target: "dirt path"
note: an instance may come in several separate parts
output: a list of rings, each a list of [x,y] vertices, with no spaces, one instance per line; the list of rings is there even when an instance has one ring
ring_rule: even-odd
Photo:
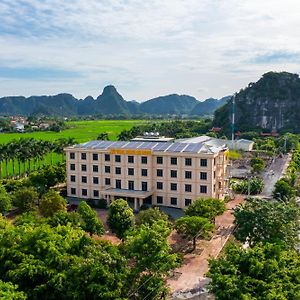
[[[243,200],[243,196],[237,196],[235,200],[231,201],[226,205],[227,211],[223,215],[216,218],[216,227],[218,230],[211,240],[207,241],[198,241],[196,250],[192,253],[184,256],[184,261],[183,265],[175,270],[175,274],[177,274],[176,279],[169,279],[168,284],[170,287],[173,295],[179,292],[187,291],[195,289],[198,289],[204,285],[207,281],[205,274],[208,270],[208,260],[209,258],[218,256],[223,247],[233,230],[233,222],[234,218],[232,214],[232,209],[241,203]]]

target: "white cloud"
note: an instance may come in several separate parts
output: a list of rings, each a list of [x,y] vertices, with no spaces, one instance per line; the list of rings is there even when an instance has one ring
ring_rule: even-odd
[[[229,0],[225,1],[213,0],[97,0],[64,0],[2,0],[0,4],[0,67],[21,68],[36,68],[55,69],[79,73],[80,77],[47,80],[37,79],[8,79],[0,83],[1,94],[47,94],[68,91],[78,97],[84,97],[89,94],[98,95],[105,84],[114,84],[127,99],[147,99],[162,94],[177,92],[194,95],[200,99],[211,96],[220,97],[238,90],[249,82],[257,80],[263,73],[271,70],[299,72],[299,61],[281,59],[257,64],[253,63],[257,57],[279,53],[300,53],[298,33],[300,26],[300,2],[296,0],[281,1],[277,0],[254,1]]]

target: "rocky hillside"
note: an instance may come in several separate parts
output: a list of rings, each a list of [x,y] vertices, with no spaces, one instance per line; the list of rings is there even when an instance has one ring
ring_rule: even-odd
[[[235,98],[236,106],[236,130],[241,131],[262,130],[268,132],[274,130],[281,131],[300,132],[300,82],[299,75],[285,72],[275,73],[277,72],[268,72],[261,77],[256,83],[251,83],[244,89],[237,93]],[[230,130],[231,115],[232,107],[232,99],[226,104],[215,111],[214,125],[223,128],[225,132]]]
[[[61,94],[54,96],[33,96],[28,98],[22,97],[6,97],[0,98],[0,115],[27,115],[36,114],[65,116],[88,115],[106,115],[110,114],[115,115],[145,114],[154,115],[212,115],[215,109],[224,104],[223,100],[211,99],[201,102],[193,97],[186,95],[182,95],[172,94],[151,99],[141,103],[134,101],[127,101],[119,94],[114,86],[110,85],[105,87],[101,95],[95,99],[89,96],[82,100],[78,100],[69,94]]]

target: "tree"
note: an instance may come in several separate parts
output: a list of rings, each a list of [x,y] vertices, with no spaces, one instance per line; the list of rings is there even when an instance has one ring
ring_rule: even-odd
[[[86,231],[90,233],[90,235],[95,234],[96,234],[100,235],[104,233],[104,226],[100,219],[98,217],[96,213],[85,201],[81,201],[78,207],[78,212],[80,216],[82,219],[82,228]]]
[[[101,133],[97,136],[97,140],[109,140],[109,136],[107,132],[103,132]]]
[[[279,179],[275,184],[273,192],[273,196],[274,198],[279,200],[286,201],[294,197],[295,195],[295,189],[284,179]]]
[[[69,224],[70,224],[75,227],[81,227],[82,224],[80,215],[76,212],[75,211],[71,212],[61,211],[59,211],[52,216],[53,217],[48,218],[48,224],[49,224],[54,227],[61,225],[66,226]]]
[[[164,293],[166,293],[165,289],[162,285],[162,276],[166,275],[168,271],[179,265],[178,255],[171,253],[171,248],[167,240],[171,230],[167,225],[165,221],[159,220],[161,221],[154,222],[152,226],[147,224],[143,224],[130,232],[126,237],[124,244],[122,248],[127,258],[131,260],[133,266],[129,278],[129,282],[132,283],[129,295],[133,296],[137,299],[156,299]],[[148,278],[149,286],[142,289],[140,289],[140,283],[145,282]]]
[[[106,241],[97,241],[88,237],[84,231],[71,225],[52,227],[44,222],[35,224],[30,222],[16,227],[12,225],[4,229],[0,228],[0,280],[9,281],[14,285],[18,285],[18,290],[23,292],[29,299],[64,299],[68,300],[77,299],[122,299],[128,293],[127,278],[129,272],[126,260],[117,247]]]
[[[158,221],[161,220],[168,222],[168,215],[167,215],[161,211],[158,207],[154,207],[156,208],[148,208],[150,209],[140,211],[136,218],[136,225],[139,226],[142,224],[147,224],[151,226],[153,223]]]
[[[264,186],[264,183],[262,179],[254,177],[255,178],[250,178],[246,180],[236,181],[232,181],[231,183],[231,187],[236,193],[245,194],[255,195],[261,193],[262,190]]]
[[[18,207],[19,208],[21,212],[28,211],[35,209],[36,205],[37,205],[39,200],[39,196],[36,190],[32,187],[22,187],[22,188],[18,190],[13,193],[13,199],[14,205]]]
[[[253,173],[258,173],[262,171],[265,167],[265,163],[264,163],[263,159],[262,159],[259,157],[255,157],[251,159],[250,163],[252,170]]]
[[[179,234],[183,234],[193,239],[193,250],[195,250],[196,246],[196,239],[200,237],[203,238],[207,237],[214,229],[214,225],[206,218],[201,217],[197,216],[186,216],[180,218],[176,220],[176,229]]]
[[[1,280],[0,281],[0,298],[4,300],[12,300],[10,299],[17,300],[26,300],[27,297],[26,297],[25,293],[18,291],[18,287],[10,282],[5,282]]]
[[[1,214],[8,212],[12,207],[12,202],[11,198],[2,185],[0,185],[0,213],[3,213]]]
[[[236,245],[231,245],[227,247],[225,255],[217,259],[213,259],[209,261],[209,271],[206,275],[211,278],[210,289],[219,300],[237,299],[254,300],[290,300],[299,299],[300,256],[296,251],[288,251],[281,249],[280,245],[272,244],[258,245],[253,248],[249,248],[245,250]]]
[[[117,236],[118,237],[122,239],[125,237],[127,231],[133,228],[134,222],[134,215],[133,211],[128,205],[127,201],[126,201],[122,199],[117,199],[112,202],[109,207],[108,212],[108,217],[107,221],[109,226],[111,229]]]
[[[210,220],[214,223],[215,217],[224,213],[226,209],[224,201],[219,199],[211,198],[200,198],[198,199],[197,199],[186,209],[185,214],[188,216],[197,216],[209,219]]]
[[[42,197],[39,209],[40,209],[41,214],[45,217],[51,217],[57,212],[62,210],[66,210],[66,202],[64,198],[60,196],[57,192],[53,190],[50,190]]]
[[[298,227],[298,219],[300,215],[299,209],[295,204],[291,203],[278,202],[252,198],[248,198],[245,203],[237,207],[234,212],[235,219],[234,223],[238,226],[235,232],[235,237],[243,243],[248,242],[251,247],[259,243],[282,243],[288,247],[293,247],[297,241]]]

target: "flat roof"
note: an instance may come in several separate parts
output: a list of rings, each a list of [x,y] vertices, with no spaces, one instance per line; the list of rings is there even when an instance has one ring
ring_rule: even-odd
[[[210,154],[217,153],[223,150],[227,149],[226,145],[221,145],[211,144],[203,141],[203,142],[194,143],[188,142],[160,142],[150,141],[144,142],[132,141],[128,142],[124,141],[101,141],[97,140],[95,141],[91,141],[84,143],[75,145],[71,147],[67,147],[66,149],[76,149],[107,150],[114,149],[137,150],[152,150],[153,152],[176,153],[203,153]]]

